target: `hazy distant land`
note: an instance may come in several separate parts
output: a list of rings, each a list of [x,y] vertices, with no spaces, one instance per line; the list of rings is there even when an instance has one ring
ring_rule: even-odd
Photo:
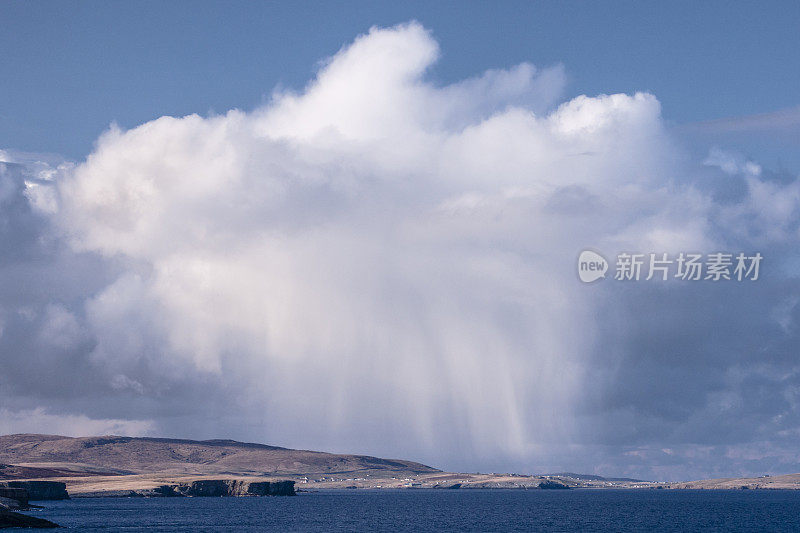
[[[234,479],[248,482],[284,480],[294,480],[298,490],[346,488],[372,489],[387,488],[538,488],[542,482],[553,481],[574,488],[726,489],[800,489],[800,473],[770,477],[718,479],[673,483],[664,483],[566,473],[547,475],[485,474],[445,472],[416,462],[359,455],[333,454],[224,440],[198,441],[175,439],[122,437],[114,436],[71,438],[62,436],[23,434],[0,436],[0,481],[34,479],[65,482],[72,497],[89,496],[145,494],[165,484],[182,484],[211,479]]]

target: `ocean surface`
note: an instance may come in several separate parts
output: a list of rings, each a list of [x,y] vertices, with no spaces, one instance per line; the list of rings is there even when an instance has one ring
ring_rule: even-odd
[[[412,531],[416,532],[463,531],[800,531],[800,491],[759,490],[703,491],[641,490],[458,490],[408,489],[404,490],[349,490],[302,493],[294,497],[211,498],[114,498],[81,499],[59,502],[44,502],[46,509],[30,513],[77,531],[175,532],[222,531]]]

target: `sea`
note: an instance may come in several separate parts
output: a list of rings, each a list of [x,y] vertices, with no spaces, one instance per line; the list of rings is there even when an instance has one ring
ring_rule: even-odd
[[[594,531],[627,532],[656,531],[673,532],[696,531],[800,531],[800,491],[780,490],[596,490],[443,489],[367,490],[356,489],[299,493],[296,497],[194,498],[90,498],[56,502],[43,502],[45,509],[28,513],[51,520],[74,531],[174,532],[252,532],[260,531],[303,532],[415,532]]]

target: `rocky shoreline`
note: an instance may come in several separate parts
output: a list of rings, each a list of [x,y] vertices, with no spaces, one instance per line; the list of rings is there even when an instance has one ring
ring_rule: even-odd
[[[48,520],[23,514],[17,511],[24,511],[40,507],[30,504],[31,500],[58,500],[69,499],[65,484],[61,482],[45,481],[9,481],[0,483],[0,529],[11,528],[33,528],[40,529],[61,527]]]
[[[296,496],[295,482],[290,480],[266,481],[253,481],[238,479],[203,479],[184,483],[169,483],[147,488],[91,491],[78,493],[75,497],[81,498],[102,497],[240,497],[263,496]]]
[[[99,491],[95,493],[82,493],[80,497],[222,497],[292,496],[296,495],[295,482],[291,480],[255,481],[239,479],[202,479],[184,483],[167,483],[149,489],[110,491]],[[30,504],[30,501],[52,500],[65,500],[70,498],[64,482],[34,480],[28,481],[17,480],[13,481],[0,482],[0,529],[9,528],[57,528],[61,526],[50,521],[18,512],[39,507]]]
[[[0,508],[0,529],[13,528],[24,528],[47,529],[60,528],[61,526],[45,519],[34,517],[2,508]]]

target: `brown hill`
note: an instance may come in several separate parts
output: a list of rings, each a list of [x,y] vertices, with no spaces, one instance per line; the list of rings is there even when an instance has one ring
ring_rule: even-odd
[[[179,439],[108,436],[78,438],[49,435],[17,434],[0,437],[0,478],[5,470],[17,478],[26,469],[37,477],[66,476],[70,473],[86,476],[162,473],[183,474],[237,474],[266,476],[322,476],[336,474],[399,476],[440,472],[423,464],[402,460],[393,460],[361,455],[348,455],[290,449],[260,444],[221,440],[198,441]],[[53,472],[50,476],[42,470],[49,470]]]

